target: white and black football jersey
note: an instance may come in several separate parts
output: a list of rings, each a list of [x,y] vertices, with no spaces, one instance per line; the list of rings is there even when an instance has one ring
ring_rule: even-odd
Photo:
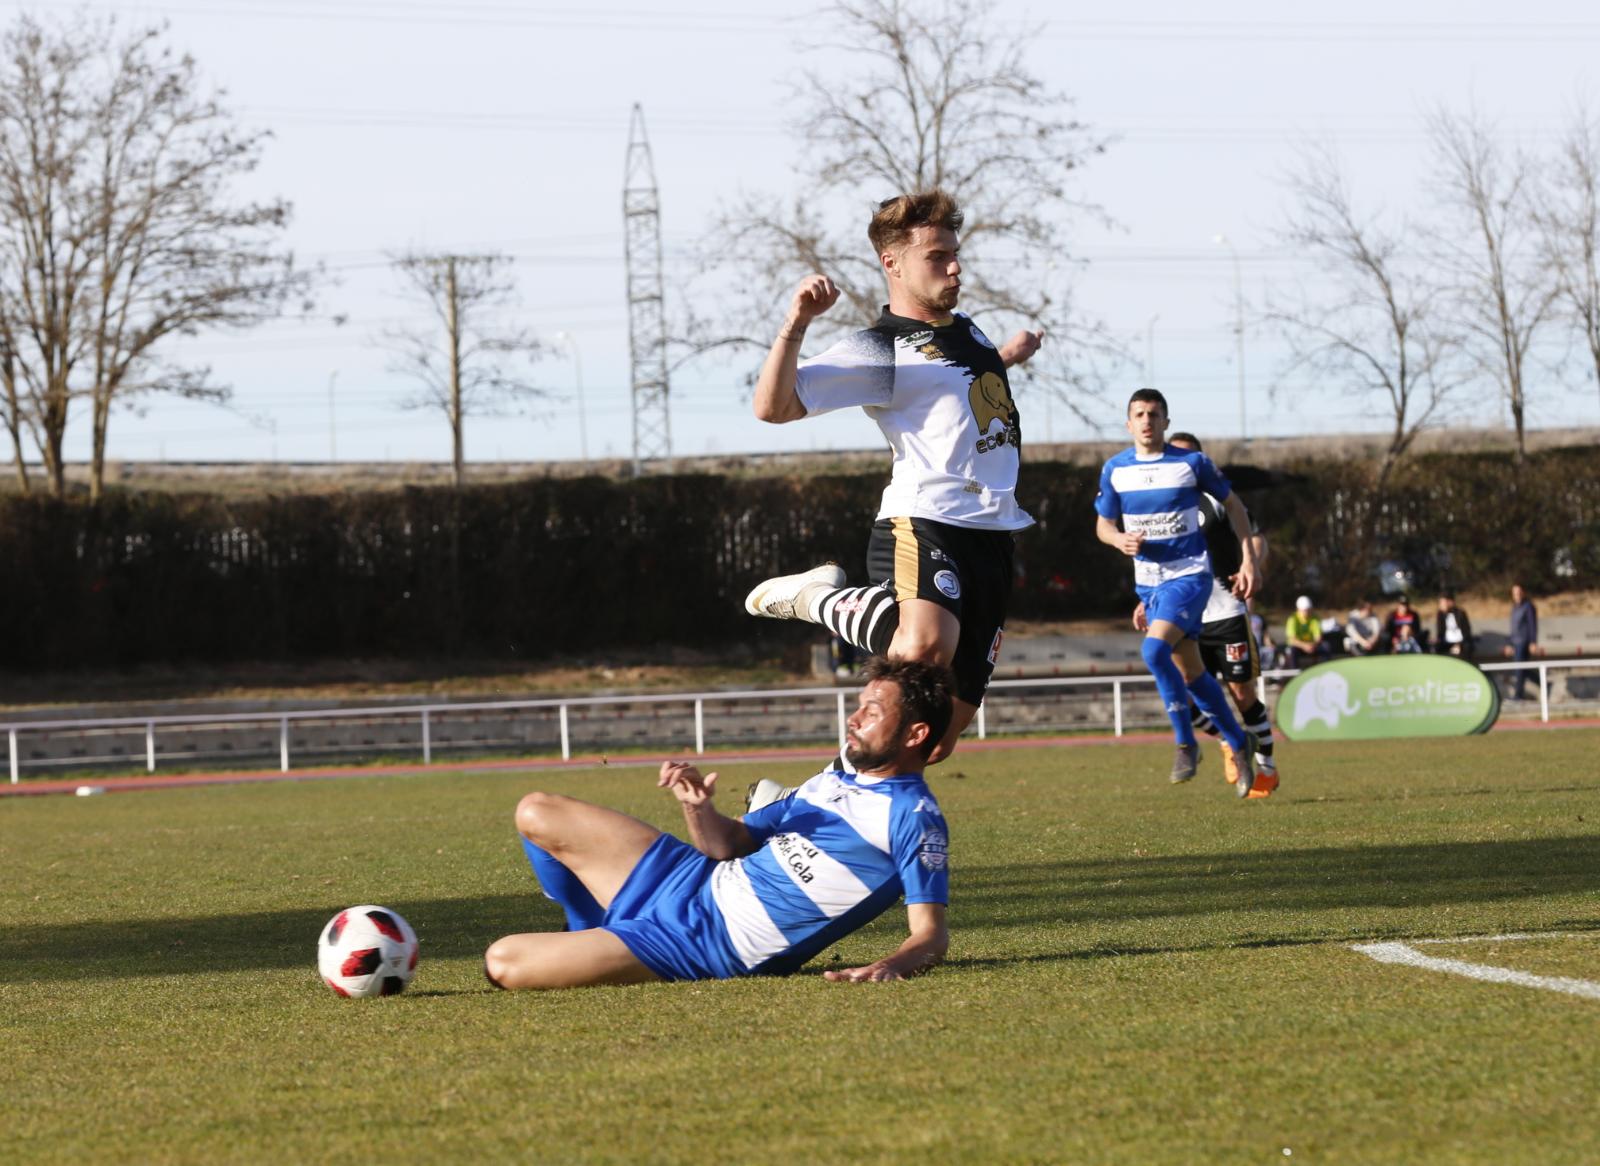
[[[1202,624],[1213,623],[1247,613],[1247,605],[1230,591],[1234,576],[1242,565],[1242,550],[1222,504],[1209,494],[1202,494],[1200,513],[1200,528],[1205,537],[1213,573],[1213,591],[1202,617]]]
[[[822,353],[799,364],[796,390],[809,416],[858,405],[875,420],[894,453],[893,469],[877,518],[918,517],[965,527],[1016,531],[1034,523],[1014,498],[1020,462],[1020,423],[1001,358],[994,345],[965,314],[958,313],[940,325],[898,316],[885,309],[873,328],[849,334]]]

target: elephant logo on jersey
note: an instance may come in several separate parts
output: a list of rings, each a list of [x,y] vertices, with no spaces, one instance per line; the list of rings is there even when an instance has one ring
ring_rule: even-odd
[[[1019,445],[1020,441],[1017,412],[1004,377],[992,372],[985,372],[973,379],[969,388],[969,402],[980,435],[975,451],[982,453],[997,449],[1006,444]],[[1002,430],[991,436],[988,430],[997,419],[1003,424]]]

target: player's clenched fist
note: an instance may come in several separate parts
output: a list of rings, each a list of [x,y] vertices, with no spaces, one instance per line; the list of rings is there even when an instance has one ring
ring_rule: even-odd
[[[1008,368],[1024,363],[1039,351],[1043,342],[1044,334],[1043,330],[1035,331],[1021,330],[998,348],[1003,362]]]
[[[825,275],[814,274],[804,278],[797,287],[791,304],[790,315],[794,322],[803,326],[828,310],[837,302],[840,293],[833,281]]]

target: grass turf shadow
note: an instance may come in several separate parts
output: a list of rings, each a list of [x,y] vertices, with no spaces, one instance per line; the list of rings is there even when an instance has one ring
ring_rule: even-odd
[[[960,869],[960,896],[952,906],[952,924],[994,926],[1127,920],[1198,915],[1261,908],[1290,914],[1307,910],[1409,908],[1503,901],[1565,893],[1586,893],[1600,887],[1600,864],[1595,861],[1596,838],[1582,835],[1501,841],[1390,844],[984,866]]]
[[[311,908],[221,915],[50,925],[23,925],[0,929],[0,983],[265,970],[315,966],[317,939],[334,911],[327,904]],[[494,940],[509,933],[560,929],[564,920],[558,908],[536,891],[471,898],[385,902],[409,922],[418,935],[423,959],[477,957]]]
[[[1259,905],[1284,914],[1284,938],[1293,943],[1306,932],[1295,912],[1335,908],[1411,908],[1467,902],[1505,902],[1564,893],[1591,893],[1600,883],[1591,835],[1524,840],[1363,846],[1225,854],[1103,859],[961,868],[954,879],[953,925],[1003,928],[1048,922],[1066,924],[1229,913],[1251,905],[1250,888],[1271,888]],[[14,926],[0,929],[0,983],[280,969],[314,964],[316,938],[331,913],[326,903],[312,908],[213,916]],[[511,932],[558,929],[562,919],[554,905],[532,890],[525,893],[387,903],[417,930],[425,958],[475,958],[494,939]],[[1270,943],[1257,915],[1241,923],[1236,945]]]

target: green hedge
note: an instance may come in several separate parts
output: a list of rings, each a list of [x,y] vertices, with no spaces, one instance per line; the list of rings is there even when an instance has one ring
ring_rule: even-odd
[[[99,504],[10,496],[0,502],[0,588],[11,617],[0,651],[10,667],[126,666],[151,662],[258,660],[324,657],[465,655],[535,659],[625,646],[793,643],[806,630],[743,616],[741,597],[760,577],[834,558],[855,578],[862,577],[866,538],[885,475],[878,473],[799,478],[653,477],[635,481],[548,478],[473,488],[229,500],[208,496],[112,493]],[[1422,585],[1504,583],[1516,576],[1538,592],[1588,582],[1600,571],[1600,461],[1590,449],[1543,453],[1519,468],[1500,455],[1437,456],[1411,461],[1376,495],[1370,464],[1310,462],[1288,467],[1269,488],[1243,491],[1275,548],[1266,599],[1279,606],[1307,588],[1335,608],[1372,587],[1374,566],[1386,556],[1410,561]],[[1093,470],[1043,462],[1026,466],[1020,494],[1040,524],[1020,538],[1015,619],[1053,619],[1121,613],[1132,604],[1127,561],[1093,539]]]

